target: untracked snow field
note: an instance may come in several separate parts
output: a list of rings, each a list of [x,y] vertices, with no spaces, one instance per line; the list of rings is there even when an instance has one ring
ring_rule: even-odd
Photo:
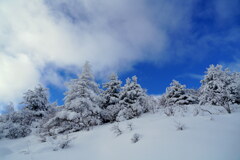
[[[72,140],[66,149],[60,149],[56,151],[53,151],[58,139],[63,139],[59,136],[56,140],[50,139],[43,143],[40,141],[38,136],[32,135],[28,137],[14,140],[4,139],[0,140],[0,159],[3,160],[240,160],[240,112],[236,112],[231,114],[196,116],[177,116],[167,117],[159,112],[154,114],[145,114],[139,118],[122,122],[118,124],[122,134],[117,136],[111,128],[118,123],[115,123],[95,127],[89,131],[82,131],[70,134],[68,138]],[[138,141],[134,144],[131,139],[135,133],[140,136]],[[180,125],[181,123],[183,130],[178,130]],[[132,124],[132,130],[129,128],[129,124]]]

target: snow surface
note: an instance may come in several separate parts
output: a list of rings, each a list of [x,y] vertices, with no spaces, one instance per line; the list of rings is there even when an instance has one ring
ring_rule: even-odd
[[[34,135],[24,138],[14,140],[4,139],[0,140],[0,159],[3,160],[78,160],[87,160],[240,160],[240,112],[236,112],[231,114],[196,116],[183,116],[167,117],[159,112],[154,114],[145,114],[139,118],[131,120],[120,122],[118,127],[124,132],[120,135],[116,136],[111,129],[117,123],[98,126],[89,131],[82,131],[70,134],[69,137],[73,139],[70,143],[69,147],[65,149],[61,149],[57,151],[53,151],[54,145],[50,140],[44,143],[39,142],[40,138]],[[140,140],[133,144],[131,140],[135,133],[140,134]],[[184,130],[177,130],[176,125],[178,123],[184,124],[185,128]],[[127,128],[130,122],[133,126],[133,130],[131,131]]]

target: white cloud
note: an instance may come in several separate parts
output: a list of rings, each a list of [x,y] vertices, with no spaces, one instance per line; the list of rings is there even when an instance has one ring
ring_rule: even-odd
[[[37,83],[38,83],[39,77],[40,79],[39,73],[35,66],[31,61],[28,56],[27,56],[23,54],[18,54],[15,56],[9,56],[4,54],[0,52],[0,101],[2,102],[6,102],[12,100],[14,101],[19,100],[22,94],[27,88],[32,87]]]
[[[63,77],[59,75],[59,74],[54,68],[50,67],[45,67],[47,68],[43,70],[42,73],[43,75],[41,77],[41,82],[45,84],[51,84],[56,86],[60,88],[65,88],[64,84],[65,79],[67,79],[67,77]]]
[[[170,29],[174,30],[183,24],[187,25],[187,20],[186,16],[189,11],[189,6],[185,5],[180,5],[175,1],[161,0],[164,7],[158,8],[151,8],[147,0],[115,0],[114,2],[110,0],[67,0],[51,1],[37,0],[33,1],[25,0],[8,0],[6,1],[0,1],[0,96],[0,102],[18,101],[21,94],[26,89],[31,88],[39,82],[50,83],[57,85],[61,85],[63,80],[56,71],[58,68],[65,69],[71,72],[79,69],[86,60],[90,61],[95,71],[100,75],[115,71],[119,72],[130,69],[137,62],[149,60],[160,60],[164,61],[170,55],[164,54],[160,52],[168,46],[168,37],[167,32]],[[45,69],[50,64],[53,64],[57,67]]]

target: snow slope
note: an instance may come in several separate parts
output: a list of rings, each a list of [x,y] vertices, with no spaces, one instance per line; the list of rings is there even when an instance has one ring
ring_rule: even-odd
[[[83,131],[75,133],[69,135],[70,138],[73,138],[68,148],[56,151],[53,151],[54,146],[50,141],[43,143],[39,142],[39,137],[33,135],[28,137],[15,140],[10,140],[6,139],[0,140],[0,159],[3,160],[78,160],[87,160],[240,160],[240,112],[237,112],[230,114],[207,116],[185,116],[167,117],[159,112],[154,114],[146,114],[137,119],[126,121],[119,123],[119,127],[124,131],[120,136],[116,136],[111,129],[114,124],[107,124],[102,126],[98,126],[89,131]],[[132,143],[131,139],[134,133],[140,134],[140,140],[136,143]],[[181,131],[176,129],[176,122],[180,122],[187,127]],[[127,127],[128,122],[133,124],[133,129],[131,132]]]

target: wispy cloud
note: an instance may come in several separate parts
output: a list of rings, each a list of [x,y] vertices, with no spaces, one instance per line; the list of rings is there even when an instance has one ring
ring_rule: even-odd
[[[195,74],[189,74],[188,76],[194,79],[201,80],[202,80],[204,76],[203,75]]]
[[[189,78],[194,79],[200,80],[199,81],[203,79],[204,75],[191,73],[187,73],[179,75],[178,74],[177,78],[187,78],[185,77]]]
[[[222,62],[222,65],[234,72],[240,72],[240,58],[235,57],[234,61],[228,63]]]

